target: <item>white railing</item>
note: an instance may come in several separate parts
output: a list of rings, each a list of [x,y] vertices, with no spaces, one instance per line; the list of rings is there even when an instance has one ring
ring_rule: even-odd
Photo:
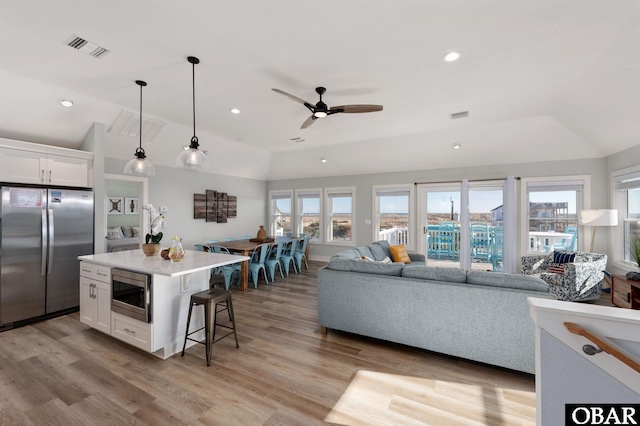
[[[385,240],[389,242],[389,244],[403,244],[407,245],[409,241],[408,238],[408,227],[400,228],[395,227],[379,231],[378,240]]]

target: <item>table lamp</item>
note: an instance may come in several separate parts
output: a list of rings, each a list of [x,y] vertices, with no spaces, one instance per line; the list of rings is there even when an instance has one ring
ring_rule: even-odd
[[[579,217],[579,224],[583,226],[589,226],[593,227],[590,249],[590,252],[593,252],[595,238],[597,227],[604,226],[616,226],[618,223],[618,211],[615,209],[594,209],[592,210],[581,210]]]

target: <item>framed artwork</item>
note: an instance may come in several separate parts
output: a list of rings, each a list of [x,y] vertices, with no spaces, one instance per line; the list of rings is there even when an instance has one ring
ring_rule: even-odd
[[[194,219],[206,219],[206,194],[194,194]]]
[[[124,201],[123,197],[107,197],[106,202],[107,215],[122,215],[124,211]]]
[[[228,198],[228,194],[223,192],[216,192],[217,206],[217,223],[227,223],[227,218]]]
[[[217,195],[216,191],[210,190],[206,190],[206,222],[217,222]]]
[[[124,207],[124,212],[128,215],[139,214],[139,199],[137,198],[125,198]]]
[[[227,215],[229,218],[233,218],[237,217],[237,196],[228,196],[227,199]]]

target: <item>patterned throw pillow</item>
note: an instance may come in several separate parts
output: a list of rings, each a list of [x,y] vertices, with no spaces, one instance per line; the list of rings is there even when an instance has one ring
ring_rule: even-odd
[[[554,252],[553,255],[553,263],[561,264],[568,263],[573,263],[575,259],[575,253],[565,252]]]
[[[564,274],[564,264],[553,264],[548,268],[548,272],[559,274]]]
[[[411,263],[411,260],[406,251],[404,244],[402,244],[398,245],[390,246],[390,249],[392,256],[394,262],[401,262],[406,264]]]
[[[124,238],[124,236],[121,228],[119,227],[111,227],[107,229],[107,239],[111,240],[120,239]]]

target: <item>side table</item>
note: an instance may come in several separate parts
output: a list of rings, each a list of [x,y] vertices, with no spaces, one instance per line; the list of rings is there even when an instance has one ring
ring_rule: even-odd
[[[614,305],[624,308],[636,309],[640,309],[640,281],[632,280],[627,279],[624,275],[613,275],[612,281],[611,300]]]

